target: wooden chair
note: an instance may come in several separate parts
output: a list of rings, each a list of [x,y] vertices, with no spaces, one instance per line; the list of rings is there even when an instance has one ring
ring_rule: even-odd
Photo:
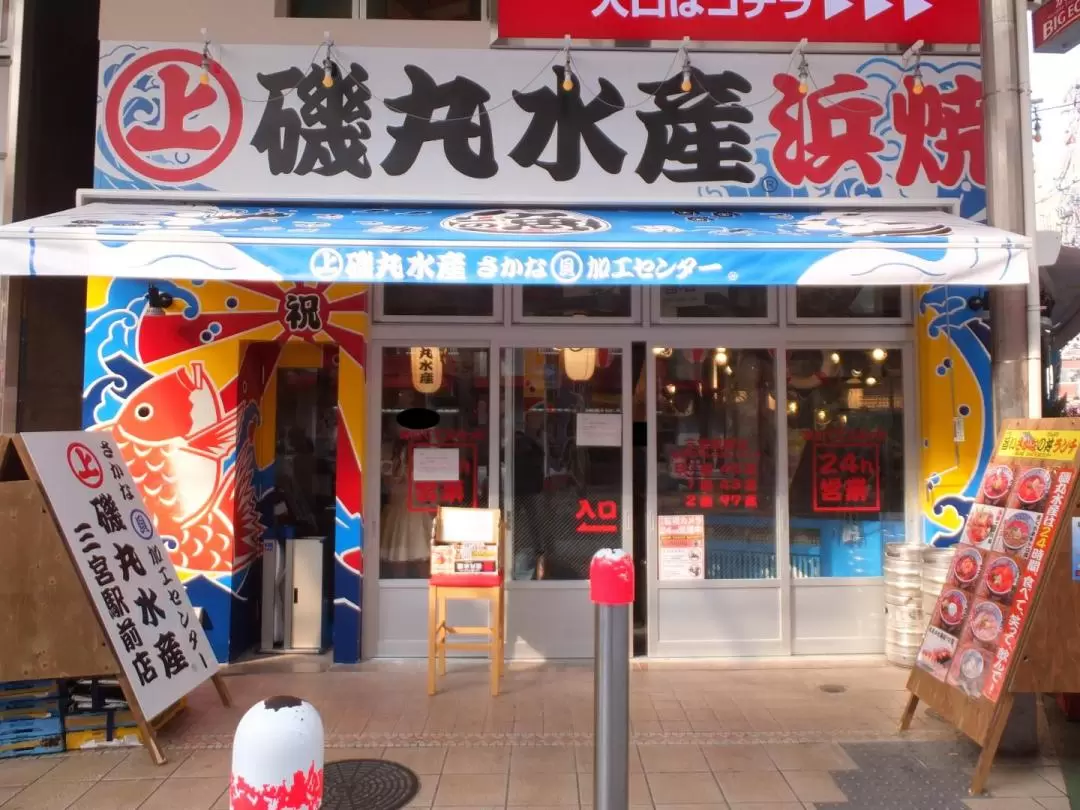
[[[504,673],[505,592],[502,559],[504,542],[500,510],[439,507],[432,529],[432,568],[429,580],[428,695],[436,695],[437,676],[446,674],[447,649],[488,652],[491,662],[491,696],[499,695],[499,682]],[[486,601],[490,607],[490,623],[486,626],[450,626],[447,622],[447,603],[453,600]],[[483,641],[451,641],[454,636],[481,637]]]

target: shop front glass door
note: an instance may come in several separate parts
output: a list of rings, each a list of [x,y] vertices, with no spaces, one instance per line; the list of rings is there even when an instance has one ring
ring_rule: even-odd
[[[587,583],[590,560],[598,549],[624,546],[625,505],[627,427],[623,380],[625,356],[621,349],[536,347],[503,351],[504,384],[503,501],[510,536],[512,593],[510,597],[508,651],[524,656],[569,657],[591,655],[592,635]]]

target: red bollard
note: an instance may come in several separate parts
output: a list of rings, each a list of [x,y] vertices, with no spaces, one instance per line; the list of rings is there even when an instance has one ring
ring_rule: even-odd
[[[629,806],[629,689],[631,609],[634,599],[634,569],[632,557],[621,549],[605,549],[597,552],[590,565],[590,597],[596,607],[595,667],[594,810],[626,810]]]

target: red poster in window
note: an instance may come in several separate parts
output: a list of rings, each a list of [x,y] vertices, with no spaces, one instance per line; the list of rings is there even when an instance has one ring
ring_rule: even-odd
[[[529,0],[500,0],[498,11],[499,37],[561,39],[567,34],[577,39],[682,40],[685,35],[696,41],[797,42],[806,37],[811,43],[894,43],[908,45],[921,39],[927,44],[976,44],[980,43],[979,0],[547,0],[543,4]]]
[[[683,500],[687,509],[719,509],[723,510],[742,509],[754,510],[759,508],[759,455],[745,439],[705,439],[693,441],[671,453],[671,475],[681,480],[683,486],[688,492]]]
[[[815,512],[879,512],[881,508],[880,444],[824,444],[814,443],[812,447],[813,497],[813,508]]]

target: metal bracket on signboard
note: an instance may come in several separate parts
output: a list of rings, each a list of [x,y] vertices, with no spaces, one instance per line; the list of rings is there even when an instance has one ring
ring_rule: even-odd
[[[925,44],[924,40],[919,39],[906,50],[901,56],[901,61],[902,65],[905,69],[909,66],[911,62],[920,59]]]

